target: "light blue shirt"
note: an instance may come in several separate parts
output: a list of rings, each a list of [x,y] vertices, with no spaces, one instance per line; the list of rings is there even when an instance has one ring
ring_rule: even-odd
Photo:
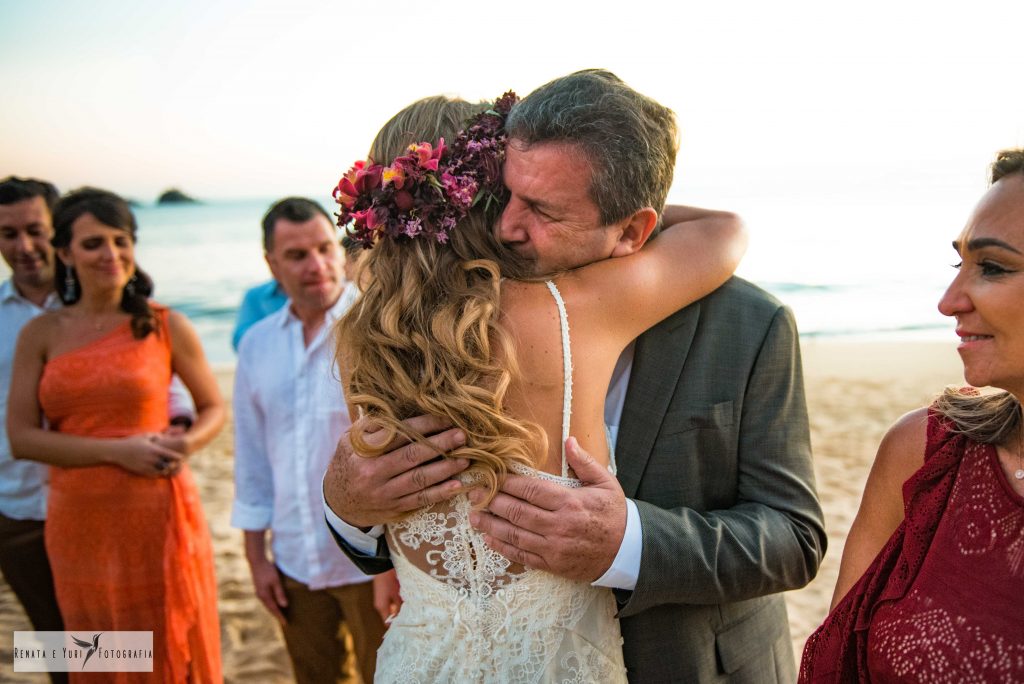
[[[253,287],[246,291],[238,311],[235,328],[232,337],[232,345],[237,353],[243,334],[255,323],[269,315],[281,309],[287,301],[287,297],[276,281],[274,279]]]
[[[0,513],[9,518],[21,520],[46,520],[46,496],[48,484],[48,466],[31,461],[13,459],[6,429],[6,417],[14,354],[19,333],[27,322],[48,310],[59,308],[61,304],[55,293],[49,294],[42,308],[24,297],[15,288],[12,279],[0,284],[0,360],[0,444]]]

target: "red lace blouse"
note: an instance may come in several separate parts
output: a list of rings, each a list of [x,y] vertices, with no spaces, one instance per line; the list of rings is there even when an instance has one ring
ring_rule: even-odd
[[[930,411],[925,465],[904,484],[905,518],[868,570],[806,643],[800,673],[800,682],[1024,682],[1024,498],[1013,491],[1002,472],[994,446],[975,443],[953,432],[946,419]]]

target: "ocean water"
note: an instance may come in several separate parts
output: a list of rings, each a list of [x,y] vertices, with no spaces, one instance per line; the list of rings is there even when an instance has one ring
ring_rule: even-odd
[[[921,198],[919,203],[903,194],[887,202],[866,203],[854,198],[822,198],[816,205],[783,196],[728,198],[716,205],[734,207],[744,216],[751,234],[751,246],[738,274],[765,288],[794,310],[802,336],[809,338],[853,337],[866,340],[913,339],[953,340],[953,322],[936,312],[936,304],[954,272],[949,266],[957,261],[949,243],[956,236],[972,200],[965,197]],[[156,282],[155,299],[186,314],[197,328],[209,360],[218,366],[235,362],[230,339],[239,302],[245,289],[270,277],[262,255],[260,221],[271,200],[211,201],[193,205],[142,206],[134,208],[140,225],[137,260]]]
[[[139,237],[136,253],[137,263],[151,275],[155,283],[155,299],[184,313],[196,327],[208,358],[214,365],[233,364],[234,354],[230,342],[238,306],[246,289],[269,278],[270,274],[263,257],[261,238],[261,219],[271,202],[261,200],[244,200],[182,205],[143,206],[134,209],[139,225]]]

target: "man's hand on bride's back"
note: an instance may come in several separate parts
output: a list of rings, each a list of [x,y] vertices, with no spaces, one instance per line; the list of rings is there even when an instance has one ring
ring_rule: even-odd
[[[461,488],[460,483],[452,478],[470,465],[466,459],[449,459],[437,457],[465,443],[465,435],[442,419],[429,416],[418,416],[405,422],[428,438],[434,449],[397,437],[387,445],[387,452],[377,458],[366,458],[354,452],[347,432],[341,439],[324,478],[324,494],[328,505],[343,520],[352,526],[366,528],[400,519],[410,511],[448,499]],[[373,446],[375,434],[384,435],[368,418],[361,418],[366,424],[365,440]]]
[[[593,582],[605,574],[615,560],[625,532],[627,513],[624,492],[615,477],[588,454],[570,437],[565,444],[568,464],[585,486],[572,488],[535,477],[516,475],[507,477],[500,491],[486,510],[470,513],[471,524],[486,535],[485,540],[490,547],[517,563],[572,579]],[[469,496],[476,504],[484,492],[475,489]]]

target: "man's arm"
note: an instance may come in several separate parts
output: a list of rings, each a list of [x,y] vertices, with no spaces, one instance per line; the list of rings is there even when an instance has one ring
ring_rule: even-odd
[[[266,419],[256,399],[250,380],[256,361],[244,350],[236,368],[233,395],[234,433],[234,473],[235,489],[231,522],[234,527],[245,530],[262,531],[270,528],[273,515],[274,490],[273,473],[267,448]]]
[[[253,581],[255,594],[275,619],[283,626],[286,622],[285,613],[288,603],[278,572],[272,560],[268,557],[265,544],[266,536],[266,530],[244,530],[244,548]]]
[[[372,549],[359,543],[351,535],[351,528],[342,521],[340,525],[332,519],[337,517],[325,502],[325,523],[336,544],[361,572],[370,575],[375,575],[393,569],[390,553],[384,536],[380,535],[373,539]]]
[[[468,466],[466,459],[449,459],[438,457],[464,443],[464,435],[443,420],[426,416],[419,416],[406,421],[411,427],[429,438],[430,448],[397,437],[388,445],[389,451],[376,458],[367,458],[355,453],[347,433],[340,439],[323,481],[323,493],[326,524],[337,544],[363,572],[371,574],[383,572],[391,568],[385,541],[378,528],[372,538],[365,535],[370,529],[401,518],[411,511],[449,498],[461,488],[461,484],[452,478]],[[377,432],[383,439],[383,432],[374,429],[367,419],[363,418],[364,423],[370,426],[364,434],[371,445]]]
[[[389,549],[383,535],[385,526],[377,525],[368,529],[357,528],[345,522],[327,504],[322,482],[322,502],[325,520],[328,530],[338,546],[363,573],[371,575],[375,575],[392,569]]]
[[[266,534],[272,523],[274,494],[273,475],[266,444],[265,418],[257,402],[250,384],[250,372],[257,363],[251,354],[251,348],[244,347],[236,369],[233,402],[235,430],[235,458],[234,467],[235,493],[231,518],[231,525],[243,530],[245,555],[249,565],[255,593],[267,609],[280,623],[284,624],[287,601],[280,578],[266,548]]]

